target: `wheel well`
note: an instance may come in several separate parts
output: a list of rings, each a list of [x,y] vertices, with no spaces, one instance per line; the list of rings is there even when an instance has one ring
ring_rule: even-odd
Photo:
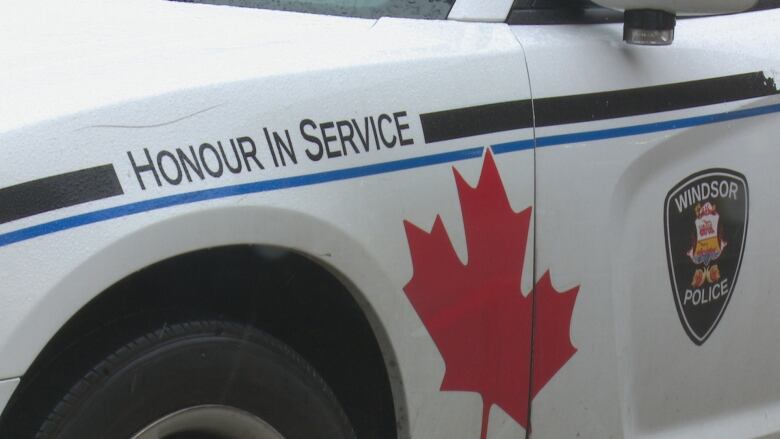
[[[385,360],[374,332],[364,312],[344,284],[320,264],[300,254],[282,249],[247,245],[237,245],[202,250],[177,256],[154,264],[128,276],[97,296],[74,315],[46,346],[22,379],[0,422],[0,434],[24,431],[35,423],[35,413],[48,411],[68,388],[58,388],[73,382],[110,351],[129,328],[149,327],[188,318],[223,318],[253,325],[287,344],[310,362],[330,386],[347,413],[358,437],[397,438],[395,405]]]

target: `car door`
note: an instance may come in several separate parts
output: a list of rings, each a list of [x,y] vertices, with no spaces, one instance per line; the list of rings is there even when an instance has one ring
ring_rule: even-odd
[[[776,168],[780,160],[780,99],[777,76],[780,71],[780,10],[772,9],[733,15],[678,20],[674,44],[664,47],[631,46],[621,42],[621,15],[611,17],[607,11],[570,9],[562,2],[542,14],[529,8],[513,10],[508,22],[526,52],[534,101],[536,138],[536,264],[540,272],[552,267],[552,284],[560,290],[579,287],[571,321],[566,313],[551,314],[535,334],[534,356],[553,356],[561,349],[571,352],[565,333],[576,352],[558,372],[533,398],[531,415],[532,437],[754,437],[780,432],[778,366],[780,359],[780,322],[775,315],[780,306],[774,274],[780,237],[777,230],[780,201]]]

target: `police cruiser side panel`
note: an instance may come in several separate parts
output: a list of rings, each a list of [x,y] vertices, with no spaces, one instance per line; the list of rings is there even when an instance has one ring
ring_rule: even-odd
[[[346,279],[375,328],[392,379],[400,437],[479,436],[482,403],[478,394],[439,392],[444,363],[402,289],[413,274],[404,220],[429,231],[439,216],[462,259],[467,259],[453,166],[474,187],[480,175],[485,147],[525,139],[526,147],[503,154],[498,165],[509,199],[517,212],[533,205],[532,134],[530,112],[517,128],[493,133],[458,132],[458,119],[448,122],[445,111],[530,96],[522,49],[506,26],[398,19],[367,20],[149,1],[145,2],[91,2],[47,7],[45,14],[61,15],[62,21],[48,19],[36,6],[23,7],[7,25],[40,30],[4,51],[10,70],[4,74],[1,151],[3,196],[15,202],[0,226],[3,291],[0,324],[0,378],[20,377],[53,334],[88,301],[121,279],[153,263],[192,251],[234,244],[254,244],[291,249],[310,258]],[[492,437],[516,437],[525,433],[518,424],[499,412],[491,418]],[[425,133],[421,115],[446,119]]]
[[[779,10],[677,21],[675,43],[666,48],[617,45],[622,30],[619,24],[583,26],[512,26],[526,52],[536,111],[537,268],[553,266],[562,285],[581,282],[571,327],[572,340],[578,351],[557,377],[532,402],[533,437],[764,437],[780,430],[776,411],[780,388],[776,385],[778,324],[773,312],[778,306],[771,280],[777,242],[775,219],[778,215],[776,167],[778,130],[780,53],[777,49]]]
[[[21,6],[3,17],[2,28],[26,37],[4,45],[0,118],[0,274],[0,402],[5,402],[48,341],[87,303],[126,277],[158,262],[200,250],[247,244],[299,253],[332,273],[344,284],[370,322],[391,382],[398,438],[627,437],[755,437],[780,432],[772,412],[780,394],[773,384],[776,336],[770,267],[776,239],[772,142],[778,126],[776,11],[681,21],[673,47],[637,48],[619,44],[620,26],[523,26],[385,18],[372,20],[150,1],[89,3]]]

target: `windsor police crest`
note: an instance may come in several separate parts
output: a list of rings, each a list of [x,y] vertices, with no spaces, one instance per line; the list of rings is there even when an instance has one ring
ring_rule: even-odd
[[[745,177],[740,173],[726,169],[709,169],[689,176],[671,189],[667,195],[664,206],[664,222],[668,268],[676,307],[685,332],[695,344],[700,345],[706,341],[719,322],[735,290],[744,248],[748,222],[748,186]]]

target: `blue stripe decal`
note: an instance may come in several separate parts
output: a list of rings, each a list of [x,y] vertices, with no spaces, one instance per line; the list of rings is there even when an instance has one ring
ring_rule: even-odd
[[[534,139],[528,139],[494,145],[493,144],[491,148],[494,154],[499,154],[520,151],[534,148]]]
[[[721,113],[639,125],[567,134],[539,137],[536,144],[537,147],[544,147],[622,137],[672,130],[733,120],[780,112],[780,104],[771,105]]]
[[[0,234],[0,247],[60,231],[98,222],[163,208],[202,201],[241,195],[350,179],[464,160],[482,157],[484,147],[475,147],[467,149],[357,167],[248,183],[190,192],[151,199],[108,208],[64,218],[2,234]]]
[[[350,179],[482,157],[484,147],[476,147],[467,149],[344,169],[235,185],[161,197],[108,208],[64,218],[2,234],[0,234],[0,247],[41,236],[85,225],[158,209],[202,201],[241,195]],[[536,147],[543,147],[630,136],[697,126],[780,112],[780,103],[766,106],[709,115],[617,128],[541,137],[536,140]],[[492,150],[497,154],[533,149],[534,139],[516,141],[493,145]]]

